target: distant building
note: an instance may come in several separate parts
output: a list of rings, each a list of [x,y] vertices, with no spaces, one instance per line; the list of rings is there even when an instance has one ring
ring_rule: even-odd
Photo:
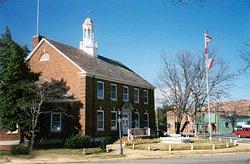
[[[33,49],[28,58],[31,70],[35,72],[41,72],[41,76],[48,81],[52,79],[60,80],[63,79],[70,88],[68,95],[74,95],[82,104],[81,108],[77,111],[72,103],[64,104],[67,108],[79,113],[79,120],[77,120],[80,125],[77,129],[83,134],[88,135],[96,139],[100,139],[109,136],[118,136],[118,109],[122,110],[122,131],[123,135],[127,134],[129,128],[150,128],[151,132],[155,131],[154,89],[155,87],[129,68],[120,62],[98,55],[98,47],[94,37],[94,22],[88,17],[82,25],[83,33],[83,38],[79,45],[79,49],[41,36],[33,36]],[[59,112],[55,111],[43,116],[39,121],[39,137],[45,139],[63,139],[71,135],[72,131],[71,127],[72,121]]]
[[[212,104],[211,107],[211,112],[210,119],[211,123],[212,133],[217,134],[228,134],[233,133],[233,125],[235,128],[238,126],[250,125],[250,100],[240,100],[238,101],[232,101],[220,103]],[[195,125],[195,122],[190,115],[185,115],[182,120],[181,123],[181,132],[186,133],[194,132],[196,127],[198,128],[198,132],[201,133],[205,132],[207,133],[209,129],[208,128],[209,116],[207,113],[207,109],[203,108],[205,109],[200,113],[198,117],[198,120]],[[176,132],[176,124],[177,118],[173,111],[172,113],[171,111],[167,113],[167,125],[168,127],[167,132],[171,134]]]
[[[215,134],[228,134],[233,133],[235,127],[236,128],[240,126],[249,125],[250,125],[250,100],[241,100],[237,101],[232,101],[214,104],[211,108],[211,116],[210,116],[212,131]],[[200,133],[204,131],[207,132],[208,130],[209,115],[205,111],[204,114],[200,116],[199,123],[198,122],[199,131]]]

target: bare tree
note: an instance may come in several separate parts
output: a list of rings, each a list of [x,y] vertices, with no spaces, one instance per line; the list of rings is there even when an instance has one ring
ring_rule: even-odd
[[[245,63],[245,65],[243,69],[243,72],[247,72],[249,70],[250,66],[250,39],[244,43],[244,47],[240,50],[241,54],[241,57],[242,59]]]
[[[165,0],[165,3],[164,1],[163,5],[168,7],[169,6],[174,6],[185,5],[193,3],[198,5],[200,6],[204,6],[204,4],[208,1],[206,0]]]
[[[66,94],[69,89],[70,88],[66,86],[66,83],[62,80],[60,81],[52,80],[52,82],[44,82],[40,80],[41,81],[39,81],[35,83],[29,83],[29,85],[23,86],[28,88],[27,91],[26,96],[25,98],[29,99],[28,103],[25,104],[22,108],[23,111],[29,116],[30,120],[30,125],[28,130],[26,130],[26,136],[28,136],[30,143],[29,142],[30,150],[32,151],[34,143],[35,136],[36,136],[35,132],[40,114],[45,113],[52,112],[54,111],[46,111],[44,107],[43,106],[45,102],[52,102],[59,99],[71,98],[72,99],[74,97],[70,97],[66,96]],[[62,108],[60,112],[64,112]]]
[[[188,114],[192,117],[195,123],[195,132],[197,136],[197,124],[199,115],[207,104],[206,99],[207,99],[206,80],[206,73],[205,60],[203,56],[199,55],[200,57],[197,58],[195,62],[193,62],[193,66],[190,66],[192,70],[191,86],[190,86],[192,93],[192,110],[190,110]],[[215,59],[215,63],[212,68],[209,72],[209,94],[211,102],[217,102],[223,97],[228,95],[228,91],[230,87],[233,83],[233,81],[236,76],[234,73],[230,73],[229,69],[230,69],[228,65],[221,59],[217,57],[216,59],[216,55],[217,51],[213,50],[210,55]]]
[[[196,56],[187,51],[179,52],[173,59],[168,59],[164,53],[163,58],[164,65],[163,69],[159,75],[158,80],[158,84],[164,97],[164,105],[167,105],[174,112],[177,117],[177,128],[176,133],[180,133],[180,129],[184,129],[185,127],[180,128],[181,124],[180,124],[183,119],[187,115],[191,116],[195,123],[195,132],[197,135],[197,125],[198,115],[207,104],[206,101],[207,97],[206,86],[206,73],[205,60],[202,54]],[[222,59],[216,58],[216,63],[213,67],[209,72],[209,91],[210,99],[215,102],[227,94],[229,87],[230,87],[235,76],[234,74],[230,74],[228,70],[229,68]],[[215,51],[211,52],[211,56],[215,57]]]
[[[164,101],[163,99],[164,106],[168,107],[168,110],[170,110],[174,112],[177,117],[176,128],[176,133],[179,134],[181,129],[181,122],[183,118],[190,108],[191,106],[191,92],[190,73],[191,75],[190,65],[192,65],[192,61],[191,58],[188,58],[189,52],[184,51],[177,54],[175,59],[171,60],[167,58],[166,54],[163,54],[162,58],[164,65],[163,69],[160,73],[158,77],[159,78],[158,83],[158,87],[159,85],[162,95],[163,93]]]

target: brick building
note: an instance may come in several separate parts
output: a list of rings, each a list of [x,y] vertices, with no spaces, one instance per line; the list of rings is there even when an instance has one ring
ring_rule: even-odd
[[[250,100],[240,100],[236,101],[233,101],[223,102],[211,104],[210,108],[211,110],[210,120],[211,124],[211,129],[213,134],[228,134],[232,133],[237,126],[241,126],[250,125]],[[182,120],[181,121],[181,132],[184,133],[190,133],[194,132],[196,127],[198,128],[198,133],[208,132],[209,115],[206,107],[204,107],[202,111],[198,114],[198,118],[196,123],[190,115],[184,115]],[[174,112],[170,111],[168,112],[167,113],[167,130],[168,134],[172,134],[176,132],[176,127],[177,117]],[[234,128],[232,124],[232,123],[234,123]]]
[[[38,137],[45,139],[63,139],[72,134],[76,130],[81,133],[92,137],[96,140],[108,136],[118,136],[118,110],[122,110],[122,131],[123,135],[127,134],[129,128],[140,128],[149,127],[151,132],[155,130],[154,92],[155,87],[148,82],[133,71],[120,62],[98,55],[97,45],[94,39],[94,25],[91,19],[87,18],[82,25],[83,31],[83,39],[80,43],[79,48],[77,48],[61,43],[55,41],[39,35],[33,37],[33,49],[27,59],[29,62],[30,67],[33,72],[40,72],[43,79],[49,81],[53,79],[58,80],[63,79],[70,88],[68,95],[73,95],[81,104],[80,108],[74,105],[74,102],[58,102],[48,106],[48,110],[53,110],[61,106],[75,113],[76,118],[67,118],[62,112],[52,112],[45,115],[41,115],[38,127]],[[11,140],[11,136],[7,134],[2,140],[6,141]],[[16,140],[19,132],[12,134],[12,138]]]
[[[154,86],[127,67],[120,62],[98,55],[97,45],[94,39],[94,25],[91,19],[87,18],[83,24],[83,39],[80,43],[79,48],[77,48],[51,40],[41,36],[33,36],[33,50],[28,58],[31,69],[35,72],[41,72],[42,77],[46,80],[56,79],[59,80],[63,79],[70,88],[69,93],[73,95],[80,101],[82,105],[79,111],[79,120],[80,126],[79,131],[83,134],[89,135],[96,138],[107,136],[118,136],[118,119],[117,112],[119,108],[122,112],[122,133],[126,136],[128,128],[132,128],[136,127],[141,128],[148,127],[154,130],[155,126],[154,99]],[[43,132],[44,138],[49,133],[65,133],[64,125],[65,123],[61,113],[51,113],[47,122],[50,122],[49,129]]]

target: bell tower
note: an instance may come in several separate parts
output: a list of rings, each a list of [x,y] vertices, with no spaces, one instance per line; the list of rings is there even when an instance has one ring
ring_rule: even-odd
[[[96,57],[97,55],[97,44],[94,39],[94,26],[93,22],[90,18],[86,18],[82,26],[83,32],[83,38],[81,42],[80,40],[80,43],[79,48],[81,49],[93,57]]]

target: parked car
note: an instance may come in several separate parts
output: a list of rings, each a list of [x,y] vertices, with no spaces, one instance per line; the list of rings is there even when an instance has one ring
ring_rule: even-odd
[[[241,127],[243,128],[239,128],[234,132],[238,137],[242,138],[240,137],[250,137],[250,127]]]

